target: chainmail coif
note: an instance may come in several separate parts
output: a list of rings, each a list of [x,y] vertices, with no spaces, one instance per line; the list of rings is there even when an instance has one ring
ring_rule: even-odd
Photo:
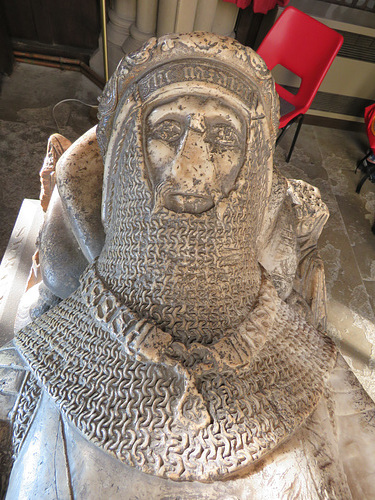
[[[97,263],[86,270],[77,292],[17,334],[16,343],[39,383],[57,403],[63,414],[87,439],[119,460],[144,472],[175,480],[216,481],[253,465],[301,426],[317,405],[335,359],[334,344],[296,314],[279,298],[270,280],[261,274],[257,261],[257,241],[268,196],[270,160],[273,146],[270,142],[270,133],[262,120],[248,122],[248,137],[246,157],[233,191],[214,208],[200,215],[176,214],[156,205],[145,173],[142,146],[142,112],[137,85],[129,76],[129,68],[121,66],[108,88],[129,80],[135,84],[120,98],[127,109],[126,116],[112,112],[117,98],[108,100],[111,116],[102,118],[112,127],[108,157],[112,169],[106,185],[106,243]],[[188,376],[174,366],[137,357],[126,349],[126,338],[147,322],[171,334],[173,338],[186,346],[199,342],[213,348],[219,339],[241,330],[244,322],[254,337],[248,341],[256,347],[242,370],[206,371],[195,378],[196,388],[205,403],[209,418],[201,425],[194,425],[194,407],[177,410],[186,390]],[[228,39],[208,35],[207,39],[191,34],[153,42],[135,57],[134,67],[140,68],[154,50],[161,59],[163,52],[174,55],[180,50],[213,58],[208,46],[222,52],[235,45],[239,67],[254,59],[252,71],[273,100],[275,92],[264,64],[251,51]],[[274,113],[267,128],[274,130]],[[175,51],[168,50],[175,43]]]
[[[116,150],[112,199],[112,222],[107,231],[106,243],[98,263],[98,271],[111,290],[142,317],[146,317],[173,334],[175,338],[187,343],[198,340],[207,344],[220,337],[231,328],[236,328],[246,317],[256,296],[259,285],[259,272],[256,260],[256,236],[261,220],[261,207],[266,195],[266,174],[260,172],[259,166],[265,163],[258,152],[267,150],[259,122],[253,123],[251,153],[241,171],[237,190],[232,192],[223,203],[225,207],[224,213],[219,216],[216,208],[200,215],[176,214],[162,207],[154,210],[152,198],[144,173],[144,162],[138,129],[139,115],[135,110],[121,128]]]

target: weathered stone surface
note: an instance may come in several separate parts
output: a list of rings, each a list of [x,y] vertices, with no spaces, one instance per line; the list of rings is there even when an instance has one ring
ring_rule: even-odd
[[[142,51],[126,57],[106,87],[101,103],[97,138],[104,160],[102,211],[105,241],[99,255],[80,278],[80,286],[65,300],[19,332],[11,355],[20,358],[17,376],[26,379],[10,408],[13,415],[15,459],[8,492],[10,498],[54,492],[59,496],[102,498],[282,498],[288,495],[300,498],[360,498],[373,496],[374,407],[341,359],[336,366],[336,351],[331,340],[315,328],[325,323],[325,288],[323,267],[315,245],[329,213],[316,189],[300,181],[287,181],[273,169],[273,153],[278,124],[277,99],[272,78],[258,55],[233,40],[208,34],[171,35],[148,43]],[[68,230],[75,217],[86,230],[85,206],[96,214],[100,197],[79,197],[80,173],[86,171],[86,159],[100,168],[95,143],[83,138],[63,160],[72,169],[61,184],[60,195],[50,207],[52,224],[64,203],[59,219]],[[17,379],[12,365],[6,362],[9,349],[0,355],[5,392]],[[71,233],[77,243],[83,239],[75,228]],[[356,427],[356,445],[347,430]]]
[[[46,212],[50,201],[55,184],[55,171],[57,162],[65,151],[70,147],[71,142],[60,134],[54,134],[49,138],[46,155],[42,168],[40,172],[41,186],[40,201],[44,212]]]
[[[101,200],[103,181],[103,162],[96,139],[96,127],[94,127],[77,140],[67,154],[64,154],[58,163],[56,175],[59,194],[68,217],[70,226],[84,256],[90,262],[99,255],[104,243],[104,233],[101,221]]]
[[[44,282],[55,295],[61,298],[65,298],[76,289],[79,283],[79,277],[87,265],[87,261],[82,253],[79,245],[70,228],[68,217],[56,188],[55,188],[48,207],[44,224],[40,233],[39,256],[41,275]]]
[[[31,200],[25,199],[23,203],[16,223],[13,230],[12,235],[0,266],[0,345],[4,345],[13,339],[16,316],[18,305],[25,291],[30,273],[30,268],[32,264],[32,258],[36,248],[35,243],[37,239],[40,228],[43,222],[43,212],[37,200]]]

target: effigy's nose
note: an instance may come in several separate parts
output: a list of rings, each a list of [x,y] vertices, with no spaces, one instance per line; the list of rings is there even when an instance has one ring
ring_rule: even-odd
[[[202,181],[206,181],[212,176],[213,170],[213,165],[210,159],[210,154],[207,141],[205,141],[204,130],[200,131],[195,128],[189,127],[187,131],[183,142],[177,156],[172,169],[172,174],[177,182],[184,183],[188,188],[198,184]]]

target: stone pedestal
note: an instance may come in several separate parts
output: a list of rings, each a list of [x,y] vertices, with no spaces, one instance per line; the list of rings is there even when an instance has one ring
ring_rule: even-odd
[[[32,257],[36,249],[36,241],[44,216],[39,200],[25,199],[22,205],[8,245],[0,266],[0,345],[4,345],[14,337],[14,323],[19,302],[24,293],[30,271],[32,261]]]

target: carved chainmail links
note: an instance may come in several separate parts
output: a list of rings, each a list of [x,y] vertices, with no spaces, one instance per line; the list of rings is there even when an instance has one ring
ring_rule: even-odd
[[[19,400],[14,412],[13,431],[13,456],[17,457],[18,454],[30,428],[40,400],[41,393],[41,389],[34,376],[27,372],[24,382]]]
[[[254,356],[247,369],[239,373],[233,370],[205,372],[197,380],[197,387],[206,405],[210,419],[204,426],[183,425],[177,415],[177,408],[186,388],[183,377],[172,367],[149,361],[142,361],[127,353],[120,342],[137,319],[127,308],[121,305],[113,295],[95,275],[94,268],[90,268],[82,279],[81,287],[70,297],[17,334],[16,343],[39,381],[58,403],[62,411],[87,439],[128,465],[136,467],[144,472],[175,480],[191,480],[210,481],[219,479],[254,463],[294,432],[312,412],[321,396],[327,376],[334,363],[335,351],[332,342],[301,319],[284,303],[278,302],[274,323],[268,330],[266,315],[259,324],[267,335],[265,343]],[[185,412],[195,412],[194,408],[185,407]]]

